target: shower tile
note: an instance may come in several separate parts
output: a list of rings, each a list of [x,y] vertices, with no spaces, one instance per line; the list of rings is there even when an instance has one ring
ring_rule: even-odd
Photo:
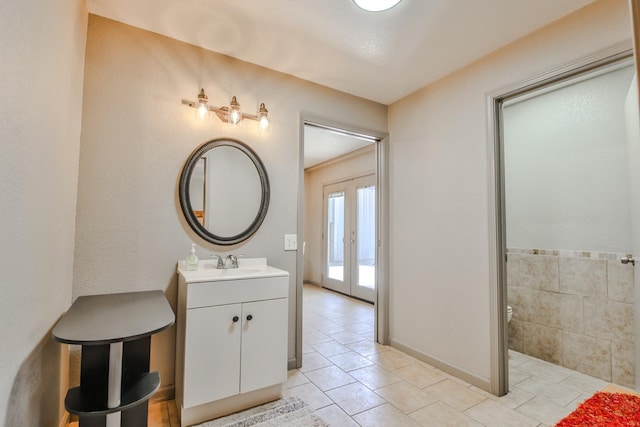
[[[539,307],[540,305],[541,292],[546,292],[530,288],[518,286],[510,286],[508,289],[508,304],[512,306],[513,310],[513,319],[522,321],[537,322],[540,315]]]
[[[629,303],[634,303],[634,298],[633,292],[634,286],[634,269],[633,265],[624,265],[618,260],[614,261],[607,261],[608,289],[608,299],[610,300]]]
[[[581,332],[583,329],[583,297],[576,295],[571,295],[521,287],[513,287],[508,290],[510,305],[512,305],[514,312],[514,318],[525,321],[552,327],[565,329],[574,332]]]
[[[560,292],[579,295],[603,298],[607,298],[607,277],[606,273],[607,261],[605,260],[585,258],[573,258],[559,257],[559,286]]]
[[[526,323],[524,329],[524,335],[525,353],[531,356],[556,364],[561,364],[562,360],[562,330],[555,328],[532,323]]]
[[[518,320],[514,318],[508,323],[509,334],[508,335],[508,345],[509,349],[521,352],[525,352],[524,343],[524,326],[526,322]]]
[[[622,343],[612,342],[612,381],[613,383],[633,388],[635,383],[634,354],[634,347],[633,342],[626,341]]]
[[[609,301],[605,301],[592,298],[585,298],[584,305],[585,330],[591,335],[601,339],[605,339],[617,342],[633,342],[633,304]]]
[[[510,254],[508,258],[507,269],[507,283],[512,285],[552,291],[559,291],[558,266],[558,257],[537,255]]]
[[[513,319],[518,320],[524,320],[526,316],[525,311],[527,303],[532,298],[533,290],[519,286],[509,285],[507,288],[507,296],[508,304],[513,308],[514,312]]]
[[[595,338],[582,335],[565,332],[563,338],[564,353],[562,365],[566,367],[606,381],[611,381],[611,348],[610,341]]]
[[[559,301],[559,310],[558,314],[559,318],[559,328],[569,332],[582,333],[584,332],[584,297],[578,295],[556,294]]]

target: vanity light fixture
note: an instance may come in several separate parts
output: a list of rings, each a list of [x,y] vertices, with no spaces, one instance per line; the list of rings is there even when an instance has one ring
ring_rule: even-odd
[[[353,0],[356,5],[362,9],[367,11],[374,12],[378,12],[387,10],[393,7],[398,4],[402,0]]]
[[[212,107],[208,102],[208,98],[203,88],[199,93],[196,101],[182,99],[182,104],[196,109],[198,118],[205,119],[212,111],[222,121],[234,125],[238,125],[243,119],[247,119],[257,121],[259,130],[263,132],[268,132],[270,128],[270,123],[267,110],[264,103],[261,103],[257,115],[253,115],[244,113],[240,110],[240,105],[235,96],[232,96],[229,106],[225,106],[218,108]]]

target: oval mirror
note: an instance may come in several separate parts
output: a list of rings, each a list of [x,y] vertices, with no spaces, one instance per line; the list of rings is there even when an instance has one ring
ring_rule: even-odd
[[[179,198],[182,211],[190,227],[201,237],[209,242],[220,245],[231,245],[239,243],[249,238],[258,230],[266,215],[269,203],[270,189],[267,173],[260,159],[250,147],[239,141],[231,139],[216,139],[207,142],[196,149],[187,160],[181,173],[179,185]]]

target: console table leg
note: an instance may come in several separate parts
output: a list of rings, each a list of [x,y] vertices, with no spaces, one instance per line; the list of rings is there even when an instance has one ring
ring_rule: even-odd
[[[109,367],[108,390],[108,407],[111,408],[118,407],[121,402],[122,363],[123,351],[123,342],[111,343],[109,349]],[[121,415],[118,411],[118,413],[107,414],[107,427],[120,427],[121,423]]]

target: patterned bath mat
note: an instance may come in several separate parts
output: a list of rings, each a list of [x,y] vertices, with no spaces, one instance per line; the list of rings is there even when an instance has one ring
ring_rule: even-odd
[[[291,427],[326,427],[330,425],[313,413],[313,409],[307,405],[304,401],[295,396],[291,396],[234,414],[200,424],[194,427],[248,427],[252,426],[261,427],[278,427],[282,426]]]
[[[557,427],[640,427],[640,397],[630,394],[598,392],[583,403],[573,412],[568,416],[555,425]]]

